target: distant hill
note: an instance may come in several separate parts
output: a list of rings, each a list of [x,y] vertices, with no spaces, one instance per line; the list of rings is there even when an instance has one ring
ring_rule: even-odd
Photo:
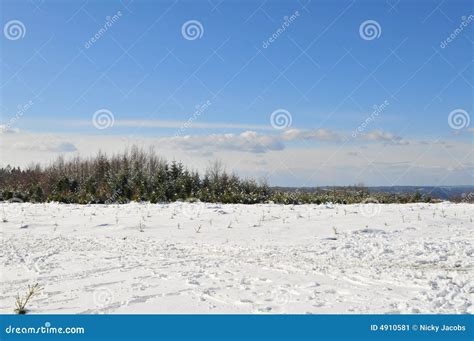
[[[448,200],[461,200],[469,195],[474,197],[474,186],[467,185],[465,186],[381,186],[365,187],[371,193],[381,193],[406,194],[410,194],[418,192],[423,195],[428,195],[435,199]],[[276,189],[292,192],[296,191],[303,192],[312,192],[318,189],[321,190],[328,190],[348,188],[350,186],[324,186],[320,187],[273,187]]]
[[[429,195],[434,198],[447,200],[449,199],[462,198],[467,196],[471,193],[474,193],[474,186],[393,186],[391,187],[381,186],[379,187],[369,187],[369,192],[378,192],[401,193],[410,193],[419,192],[420,194]]]

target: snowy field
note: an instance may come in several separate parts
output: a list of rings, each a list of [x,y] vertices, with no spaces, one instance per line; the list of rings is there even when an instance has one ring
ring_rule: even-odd
[[[473,204],[346,205],[314,205],[286,206],[269,204],[257,205],[182,204],[72,205],[54,204],[3,204],[1,230],[2,245],[0,249],[1,269],[0,313],[13,313],[16,293],[24,294],[28,284],[39,283],[43,288],[42,293],[31,301],[30,313],[336,313],[473,313],[473,269],[474,243]]]

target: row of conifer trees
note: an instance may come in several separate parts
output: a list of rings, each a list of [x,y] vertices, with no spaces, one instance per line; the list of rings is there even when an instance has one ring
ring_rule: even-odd
[[[369,199],[381,202],[414,202],[430,200],[419,195],[400,195],[384,193],[371,194],[362,186],[340,188],[332,190],[296,191],[279,190],[270,188],[265,181],[256,181],[252,179],[243,179],[232,173],[228,173],[218,161],[212,164],[203,175],[179,162],[168,162],[157,156],[153,150],[145,151],[134,146],[130,150],[111,156],[99,153],[93,158],[85,159],[77,157],[66,161],[62,156],[48,166],[33,165],[25,169],[6,167],[0,168],[0,200],[10,200],[34,202],[42,202],[55,201],[67,203],[125,203],[131,201],[167,202],[179,200],[249,204],[271,202],[288,204],[319,203],[331,202],[340,203],[352,203],[363,202]]]

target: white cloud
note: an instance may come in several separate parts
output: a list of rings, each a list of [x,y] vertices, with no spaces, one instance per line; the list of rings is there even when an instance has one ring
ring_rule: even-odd
[[[16,136],[12,140],[10,144],[11,148],[18,150],[29,151],[41,152],[64,153],[74,152],[78,150],[75,145],[64,138],[58,135],[48,134],[30,134],[17,132]]]
[[[5,125],[0,125],[0,134],[6,134],[19,133],[19,129],[15,128],[11,128]]]
[[[194,135],[180,136],[160,139],[161,142],[169,146],[191,150],[208,151],[227,150],[231,150],[256,153],[263,153],[268,151],[283,150],[285,147],[278,136],[263,135],[253,131],[246,131],[240,134],[222,134],[200,135]]]
[[[307,130],[293,129],[289,129],[282,133],[282,139],[286,141],[299,140],[308,140],[331,141],[343,141],[343,136],[336,132],[327,129]]]
[[[404,145],[409,144],[409,142],[401,137],[388,132],[386,132],[382,130],[375,130],[370,132],[360,135],[362,140],[373,141],[380,141],[389,143],[393,144],[397,144]]]
[[[69,142],[64,142],[60,143],[54,147],[53,147],[52,151],[57,152],[62,152],[60,153],[67,152],[73,152],[77,151],[77,149],[75,145]]]
[[[122,145],[139,144],[144,141],[152,141],[157,147],[191,152],[204,156],[211,156],[214,152],[225,151],[233,151],[259,154],[276,151],[280,151],[289,148],[291,142],[306,140],[310,142],[319,141],[330,143],[346,141],[344,134],[327,129],[308,130],[294,129],[289,129],[282,132],[274,132],[270,135],[250,130],[245,131],[239,134],[229,133],[225,134],[193,135],[154,138],[136,137],[114,137],[119,140],[118,146]],[[20,150],[43,151],[57,153],[70,153],[78,150],[74,142],[71,142],[70,136],[81,136],[73,134],[68,136],[52,134],[42,134],[26,133],[0,126],[0,131],[5,134],[15,133],[16,137],[10,144],[13,148]],[[409,143],[399,137],[381,130],[377,130],[361,135],[357,140],[403,145]],[[97,139],[102,140],[106,138],[98,136]]]

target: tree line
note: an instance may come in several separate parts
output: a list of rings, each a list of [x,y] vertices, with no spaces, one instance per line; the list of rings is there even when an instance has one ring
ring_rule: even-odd
[[[265,180],[244,179],[226,171],[220,162],[215,162],[202,174],[176,161],[169,162],[157,156],[153,150],[146,151],[134,146],[130,150],[110,156],[100,152],[95,157],[87,158],[76,157],[66,161],[63,157],[44,167],[36,163],[24,169],[8,166],[0,168],[0,200],[35,202],[47,202],[52,201],[83,204],[96,203],[126,203],[132,201],[148,201],[152,203],[178,201],[176,200],[250,204],[271,202],[285,204],[324,203],[328,202],[339,203],[354,203],[370,201],[389,203],[431,201],[418,193],[410,194],[370,193],[363,185],[326,190],[316,189],[312,192],[271,188]]]

